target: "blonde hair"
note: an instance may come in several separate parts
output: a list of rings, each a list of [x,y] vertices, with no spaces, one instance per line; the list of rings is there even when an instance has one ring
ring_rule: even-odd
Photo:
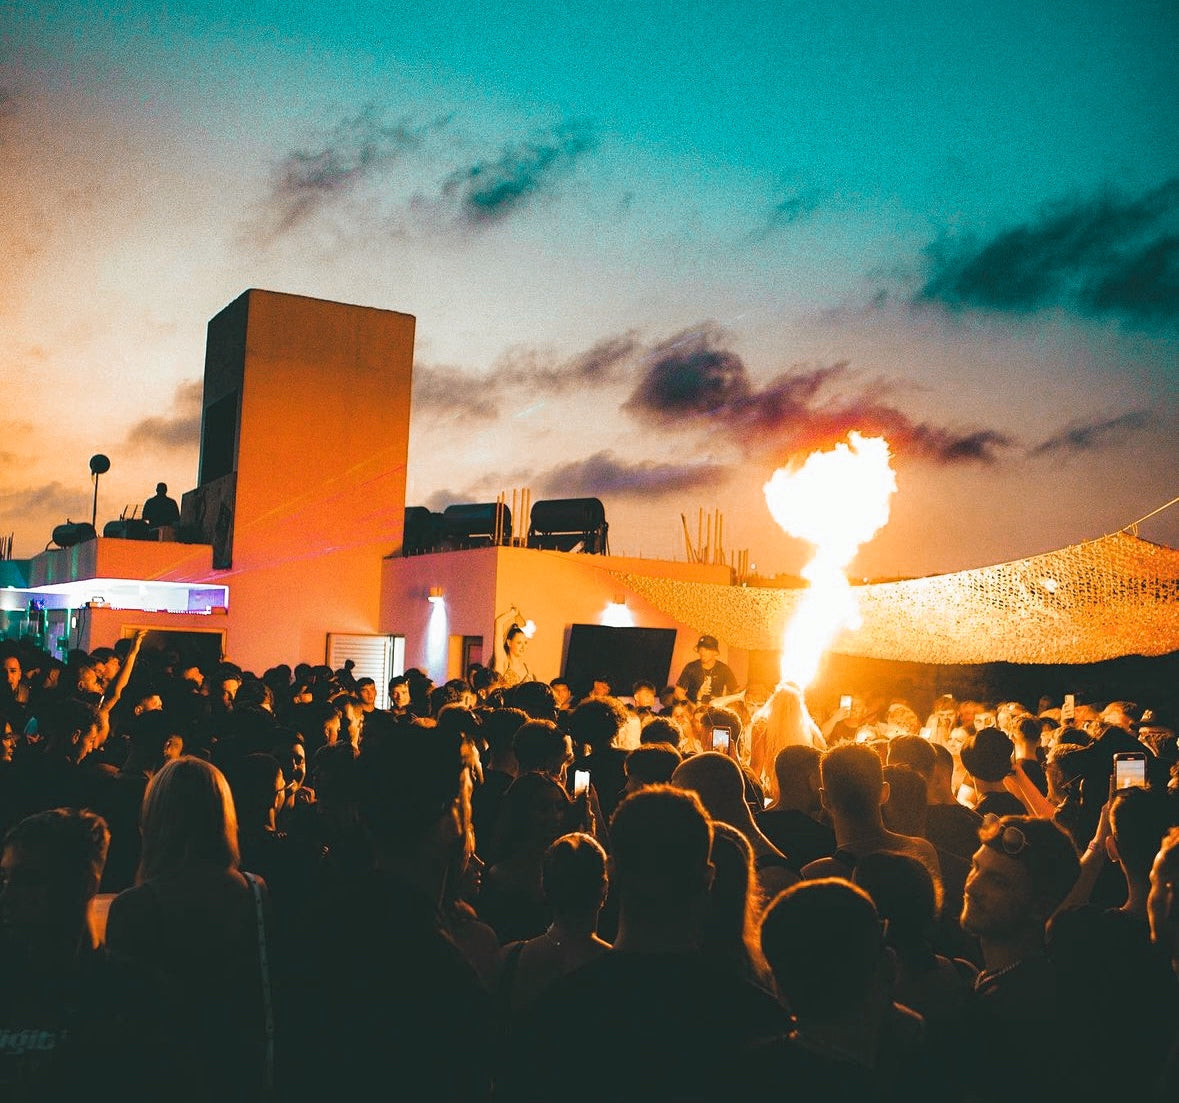
[[[826,745],[820,730],[808,711],[802,691],[790,682],[778,686],[768,700],[758,711],[755,717],[755,726],[750,766],[755,775],[769,785],[773,794],[777,797],[774,765],[778,753],[787,746],[802,745],[825,750]]]
[[[236,869],[239,861],[237,816],[229,785],[220,770],[199,757],[183,756],[164,765],[152,778],[145,793],[140,819],[143,849],[136,883],[176,874],[200,863]]]

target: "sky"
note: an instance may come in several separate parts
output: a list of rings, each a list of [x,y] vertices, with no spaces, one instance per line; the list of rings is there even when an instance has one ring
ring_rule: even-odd
[[[92,453],[112,459],[99,487],[99,526],[167,481],[175,497],[195,486],[206,321],[247,288],[257,287],[413,313],[417,320],[407,504],[442,508],[528,487],[533,498],[601,497],[615,554],[683,559],[702,510],[723,514],[725,552],[746,550],[760,574],[798,571],[810,549],[774,525],[761,490],[776,469],[857,431],[889,440],[898,478],[889,522],[852,563],[859,577],[921,576],[1011,560],[1115,532],[1179,495],[1179,7],[1169,0],[966,0],[954,5],[916,0],[481,2],[433,9],[400,1],[254,4],[17,3],[0,16],[0,245],[0,534],[13,533],[16,557],[38,553],[64,519],[90,520]],[[1179,504],[1141,525],[1141,536],[1179,547]]]

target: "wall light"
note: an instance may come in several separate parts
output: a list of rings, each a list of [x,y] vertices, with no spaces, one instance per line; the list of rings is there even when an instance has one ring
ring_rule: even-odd
[[[600,617],[600,623],[605,626],[612,627],[634,627],[634,617],[627,604],[625,592],[616,592]]]
[[[427,595],[428,601],[435,604],[443,601],[444,593],[442,586],[435,585],[430,587]]]

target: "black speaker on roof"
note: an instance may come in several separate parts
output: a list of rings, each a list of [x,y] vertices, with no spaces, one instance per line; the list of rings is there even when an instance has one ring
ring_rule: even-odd
[[[433,512],[425,507],[416,506],[405,508],[402,555],[407,556],[423,554],[437,549],[442,541],[443,519],[441,514]]]
[[[96,538],[96,531],[92,524],[83,522],[77,523],[68,520],[64,524],[60,524],[53,529],[52,540],[59,548],[68,548]]]
[[[602,502],[596,498],[573,498],[569,499],[542,500],[534,503],[531,510],[528,546],[547,550],[578,551],[590,554],[608,554],[608,527]]]
[[[109,538],[118,538],[136,540],[154,540],[154,534],[150,525],[141,518],[127,518],[123,517],[106,523],[103,530],[103,536]]]
[[[511,510],[503,504],[494,502],[477,504],[461,504],[448,506],[442,513],[443,542],[447,547],[456,548],[486,547],[496,544],[508,544],[511,538],[512,526]]]

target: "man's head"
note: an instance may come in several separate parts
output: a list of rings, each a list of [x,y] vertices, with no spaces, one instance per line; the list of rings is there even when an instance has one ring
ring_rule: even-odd
[[[968,736],[961,747],[960,756],[963,766],[976,782],[987,784],[998,784],[1011,772],[1014,745],[1008,735],[996,727],[987,727]]]
[[[0,926],[20,940],[34,940],[83,928],[90,902],[98,890],[107,855],[110,835],[104,820],[90,811],[59,808],[26,817],[6,834],[0,859]]]
[[[375,708],[377,696],[377,691],[374,680],[370,677],[361,677],[356,684],[356,694],[360,701],[363,709],[367,712]]]
[[[506,690],[505,699],[510,707],[522,709],[528,716],[534,719],[555,721],[558,711],[553,692],[550,686],[542,681],[521,681]]]
[[[543,773],[554,779],[564,779],[569,764],[573,759],[572,741],[568,735],[561,731],[552,720],[528,720],[516,727],[512,740],[512,746],[515,753],[520,773],[535,772]]]
[[[878,815],[880,806],[888,798],[888,789],[883,777],[883,766],[879,755],[871,748],[861,744],[846,743],[828,751],[820,762],[821,794],[823,805],[835,815],[856,819],[872,818]]]
[[[391,707],[400,711],[409,707],[411,696],[408,681],[403,677],[396,677],[390,681],[389,688]]]
[[[885,949],[883,927],[869,894],[839,878],[804,881],[781,892],[768,907],[761,925],[761,945],[781,995],[804,1029],[843,1017],[854,1010],[868,1008],[880,1014],[887,1005],[888,956]]]
[[[1079,862],[1069,837],[1051,821],[1023,816],[1007,816],[985,821],[980,833],[981,844],[973,856],[971,870],[965,882],[962,927],[983,939],[1012,942],[1043,937],[1044,925],[1068,894],[1079,875]]]
[[[682,759],[674,744],[664,742],[644,744],[628,753],[625,763],[625,769],[627,780],[626,788],[628,792],[633,792],[645,786],[655,784],[669,784]]]
[[[569,731],[575,742],[586,745],[596,750],[603,750],[610,747],[627,721],[627,712],[616,699],[609,697],[584,699],[572,712],[569,718]]]
[[[668,744],[677,748],[683,735],[680,728],[671,720],[661,715],[657,715],[649,718],[640,731],[640,744]]]
[[[697,721],[700,731],[701,742],[704,748],[720,750],[735,757],[738,743],[743,727],[742,721],[739,715],[730,708],[712,706],[696,710]],[[729,737],[722,748],[713,736],[716,728],[728,729]]]
[[[1110,803],[1109,813],[1111,836],[1107,846],[1111,857],[1122,865],[1125,875],[1141,884],[1147,880],[1161,840],[1171,825],[1171,808],[1167,796],[1160,790],[1132,787],[1119,790]]]
[[[122,664],[119,656],[114,649],[107,647],[100,647],[93,650],[90,654],[90,659],[95,668],[103,690],[117,677]]]
[[[281,768],[289,791],[293,793],[302,787],[306,779],[307,763],[305,747],[303,737],[296,732],[286,729],[277,729],[271,743],[270,751]]]
[[[15,694],[20,686],[23,675],[21,663],[18,657],[14,655],[8,655],[2,660],[4,683],[10,693]]]
[[[696,794],[712,819],[727,822],[740,829],[747,826],[749,818],[748,807],[745,803],[744,779],[740,768],[731,756],[717,752],[707,752],[690,756],[677,767],[672,778],[672,784]]]
[[[600,843],[589,834],[577,832],[563,835],[553,842],[544,855],[542,871],[542,886],[546,902],[555,916],[581,917],[595,914],[604,901],[607,885],[605,853]]]
[[[904,765],[913,768],[927,781],[932,777],[937,756],[932,743],[918,735],[907,734],[896,737],[890,741],[888,749],[888,765]]]
[[[562,678],[555,678],[549,683],[554,695],[554,699],[555,705],[558,710],[564,710],[570,707],[572,696],[571,688],[568,682]]]
[[[636,708],[645,709],[652,709],[655,703],[656,687],[651,681],[641,680],[635,682],[632,689],[632,698]]]
[[[166,483],[160,481],[156,486],[156,493],[159,495],[166,495],[168,489]]]
[[[782,807],[803,811],[809,814],[817,813],[822,809],[819,797],[821,751],[809,745],[795,744],[781,749],[775,757],[774,767],[779,803]]]
[[[716,637],[708,634],[699,637],[696,646],[696,650],[699,660],[706,669],[711,668],[717,661],[719,654],[719,643]]]
[[[622,907],[644,911],[684,908],[705,902],[713,873],[710,857],[712,834],[711,823],[696,795],[671,786],[654,785],[632,794],[621,802],[610,821],[610,880],[619,890]]]

